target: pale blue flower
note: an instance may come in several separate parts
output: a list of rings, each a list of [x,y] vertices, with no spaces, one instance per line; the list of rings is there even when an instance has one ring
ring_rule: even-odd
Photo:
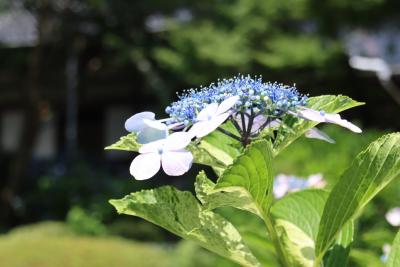
[[[325,187],[326,183],[321,174],[310,175],[307,179],[285,174],[280,174],[275,177],[274,181],[273,192],[274,196],[278,199],[281,198],[288,193],[306,189],[309,188],[321,188]]]
[[[182,175],[188,171],[192,165],[193,155],[188,151],[184,149],[190,142],[191,138],[187,132],[178,132],[170,135],[167,138],[148,143],[140,147],[139,152],[140,153],[132,162],[130,166],[130,172],[133,177],[138,180],[144,180],[153,177],[159,170],[161,166],[166,174],[173,176],[177,176]]]

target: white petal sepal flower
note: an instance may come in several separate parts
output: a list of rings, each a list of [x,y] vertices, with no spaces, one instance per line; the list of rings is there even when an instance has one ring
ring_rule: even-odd
[[[307,108],[303,107],[303,108],[299,110],[297,114],[293,114],[301,118],[317,122],[333,123],[348,129],[352,131],[357,133],[361,133],[362,131],[359,127],[342,118],[339,114],[330,113],[326,113]]]
[[[230,110],[236,103],[239,99],[238,95],[228,98],[222,102],[218,105],[217,103],[212,103],[208,105],[202,110],[199,113],[196,118],[196,122],[189,131],[192,136],[200,138],[205,136],[212,132],[219,127],[222,123],[226,121],[231,114]]]
[[[393,226],[398,227],[400,226],[400,207],[396,207],[391,209],[386,213],[385,217],[388,222]]]
[[[132,162],[130,166],[130,172],[133,177],[138,180],[145,180],[154,176],[159,170],[161,166],[166,174],[173,176],[177,176],[182,175],[190,169],[193,159],[193,155],[188,151],[184,149],[191,141],[191,136],[186,132],[177,132],[168,136],[167,138],[148,143],[142,146],[139,150],[140,155],[137,156]]]
[[[137,133],[137,143],[144,144],[163,139],[167,137],[168,133],[168,127],[164,124],[159,121],[155,120],[155,113],[146,111],[145,112],[141,112],[134,115],[128,119],[125,123],[125,129],[130,132],[134,132]]]
[[[130,132],[134,132],[138,133],[139,132],[145,128],[148,127],[144,122],[144,120],[155,120],[155,115],[153,112],[145,111],[143,112],[137,113],[132,116],[128,119],[126,120],[125,125],[125,129]]]
[[[314,128],[309,129],[305,134],[305,137],[315,139],[317,139],[328,142],[328,143],[335,144],[335,140],[334,140],[330,137],[324,132],[314,127]]]

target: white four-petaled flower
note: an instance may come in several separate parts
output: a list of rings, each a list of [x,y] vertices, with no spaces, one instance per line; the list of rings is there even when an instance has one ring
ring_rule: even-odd
[[[236,103],[239,99],[238,95],[228,98],[222,102],[218,105],[217,103],[212,103],[208,105],[202,110],[199,113],[196,118],[197,122],[193,125],[189,132],[193,137],[197,137],[199,138],[203,137],[207,135],[219,127],[222,123],[226,121],[231,114],[230,110]]]
[[[182,175],[190,169],[193,159],[193,155],[188,151],[184,149],[191,141],[191,136],[186,132],[176,132],[163,139],[148,143],[139,148],[139,154],[132,162],[130,166],[130,173],[136,180],[144,180],[153,177],[159,170],[161,166],[166,174],[173,176],[177,176]]]

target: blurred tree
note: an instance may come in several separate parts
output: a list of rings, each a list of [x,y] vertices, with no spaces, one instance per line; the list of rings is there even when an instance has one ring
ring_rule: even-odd
[[[328,93],[343,93],[361,101],[370,101],[370,107],[374,107],[363,112],[363,121],[371,126],[400,128],[400,120],[395,121],[390,117],[399,110],[388,96],[379,88],[378,80],[359,79],[348,66],[341,40],[342,31],[356,27],[373,28],[380,24],[389,22],[399,26],[400,0],[361,0],[357,1],[337,0],[225,0],[213,1],[175,0],[167,1],[157,0],[137,1],[115,0],[20,0],[39,20],[46,14],[46,22],[39,23],[41,35],[39,47],[11,53],[0,51],[7,59],[7,66],[3,66],[2,72],[14,71],[16,78],[31,72],[28,87],[40,92],[40,99],[44,99],[53,108],[65,113],[66,87],[74,88],[79,108],[89,107],[99,113],[99,107],[111,103],[128,103],[137,109],[152,106],[160,112],[173,98],[175,92],[185,88],[207,84],[211,81],[239,74],[263,74],[265,79],[288,83],[296,83],[301,90],[312,95]],[[32,140],[39,121],[33,118],[28,128],[20,159],[29,159],[32,153]],[[17,175],[10,175],[10,183],[21,184],[19,177],[27,173],[27,164],[19,165],[15,159]],[[0,4],[0,12],[7,12],[13,0],[2,0]],[[72,73],[65,75],[65,67],[70,65]],[[29,58],[33,58],[30,67],[26,67]],[[96,152],[102,148],[95,141]],[[40,59],[40,64],[33,63],[35,57]],[[77,109],[72,109],[71,115],[76,113]],[[35,107],[41,101],[35,100]],[[33,106],[27,102],[26,108]],[[90,139],[95,139],[90,131]],[[24,97],[31,97],[29,92]],[[78,146],[86,145],[78,142]]]

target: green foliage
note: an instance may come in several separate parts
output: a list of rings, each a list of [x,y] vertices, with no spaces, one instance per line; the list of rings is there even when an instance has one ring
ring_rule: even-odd
[[[292,259],[293,265],[306,266],[313,266],[315,258],[314,250],[318,229],[324,206],[329,194],[328,192],[321,190],[306,190],[290,194],[279,200],[272,206],[271,211],[276,223],[276,227],[280,229],[282,242],[290,255]],[[331,257],[336,264],[340,260],[346,263],[347,253],[338,253],[342,251],[349,251],[348,245],[351,243],[353,236],[353,224],[349,223],[344,229],[334,248],[331,252]],[[327,264],[327,266],[344,266],[345,264],[337,265]]]
[[[312,65],[316,67],[326,62],[337,53],[340,51],[339,46],[333,42],[328,44],[328,48],[317,36],[309,35],[305,35],[295,36],[288,35],[286,36],[277,36],[273,39],[265,42],[265,52],[258,52],[256,60],[265,66],[275,69],[293,68],[298,69]],[[293,43],[297,43],[294,50]]]
[[[396,236],[393,242],[389,256],[389,258],[386,266],[389,267],[395,267],[400,265],[400,231],[399,231]]]
[[[67,222],[71,229],[78,234],[89,235],[93,235],[95,236],[100,235],[105,235],[107,230],[105,226],[96,214],[90,214],[80,207],[76,206],[71,209],[68,213],[67,218]]]
[[[366,150],[359,154],[352,164],[345,172],[332,191],[325,206],[320,225],[315,249],[317,261],[321,259],[323,255],[329,247],[340,230],[349,220],[358,216],[363,207],[381,190],[390,182],[400,174],[400,134],[397,133],[384,136],[371,144]]]
[[[113,144],[104,148],[107,150],[115,150],[134,151],[138,151],[139,147],[140,149],[140,145],[141,144],[137,143],[137,137],[135,133],[129,133],[129,134],[120,138],[120,140]]]
[[[254,142],[247,147],[244,151],[226,171],[220,177],[215,185],[206,177],[204,173],[200,173],[197,177],[196,184],[196,193],[205,206],[211,209],[223,206],[230,206],[249,211],[263,218],[269,212],[269,208],[272,203],[273,196],[272,195],[273,178],[272,169],[272,153],[270,143],[264,140]]]
[[[196,242],[202,246],[220,255],[231,259],[245,266],[260,266],[257,260],[243,242],[240,235],[232,224],[219,215],[211,211],[204,209],[190,192],[183,192],[171,187],[161,187],[157,189],[141,191],[127,196],[119,200],[111,200],[110,203],[116,208],[119,213],[141,217],[162,227],[179,236]]]
[[[187,148],[194,154],[195,162],[212,167],[218,176],[217,182],[211,181],[203,171],[196,176],[195,188],[197,199],[190,193],[167,187],[133,193],[122,199],[109,201],[120,213],[140,217],[160,226],[185,239],[190,240],[213,252],[246,266],[273,265],[315,267],[319,266],[334,267],[346,266],[350,262],[362,262],[362,254],[375,259],[375,254],[362,249],[356,249],[354,253],[350,253],[355,237],[354,222],[371,199],[396,177],[400,175],[400,133],[384,135],[358,155],[333,188],[331,192],[323,190],[307,190],[290,194],[275,202],[273,196],[274,169],[273,160],[279,162],[283,150],[311,128],[318,124],[291,116],[287,116],[275,135],[266,132],[242,149],[239,142],[216,131],[199,141],[194,142]],[[310,98],[307,104],[312,109],[335,113],[363,104],[345,96],[326,95]],[[228,132],[235,133],[233,126],[229,122],[223,126]],[[120,141],[119,149],[131,149]],[[340,168],[335,168],[333,176],[337,176]],[[351,144],[358,149],[362,142]],[[268,134],[272,136],[272,143],[266,138]],[[321,156],[320,163],[324,164],[326,160]],[[302,164],[308,163],[310,155]],[[343,169],[344,161],[338,165]],[[233,213],[229,208],[235,208]]]

